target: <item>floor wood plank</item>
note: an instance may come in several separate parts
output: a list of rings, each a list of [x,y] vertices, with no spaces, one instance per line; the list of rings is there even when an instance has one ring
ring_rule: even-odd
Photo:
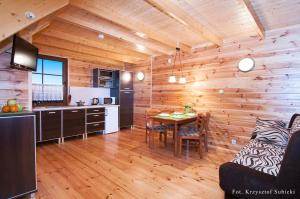
[[[189,156],[184,156],[176,159],[173,155],[171,136],[166,147],[156,139],[156,145],[154,149],[149,149],[144,142],[144,132],[137,129],[134,130],[124,130],[118,133],[107,135],[97,135],[91,136],[85,141],[77,138],[68,140],[63,144],[50,143],[42,144],[37,147],[38,191],[35,198],[52,199],[62,198],[83,199],[100,198],[109,199],[114,198],[118,199],[129,198],[135,199],[146,198],[161,198],[165,199],[169,198],[176,199],[187,198],[213,199],[223,198],[223,193],[218,184],[218,168],[220,164],[229,160],[232,158],[232,154],[211,150],[205,154],[203,159],[199,159],[198,153],[192,148],[189,151]]]

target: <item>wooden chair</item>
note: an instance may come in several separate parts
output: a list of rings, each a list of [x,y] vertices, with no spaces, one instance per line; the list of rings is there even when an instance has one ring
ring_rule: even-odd
[[[157,115],[162,112],[158,109],[147,109],[145,115],[146,115],[146,119],[145,130],[146,128],[145,136],[145,140],[146,144],[149,140],[149,147],[154,147],[154,132],[159,133],[160,139],[160,141],[163,133],[164,137],[164,141],[165,147],[167,144],[167,126],[159,123],[154,123],[152,119],[152,117]]]
[[[183,140],[187,140],[190,141],[190,140],[199,142],[198,149],[200,157],[201,159],[202,157],[202,149],[201,144],[203,137],[204,139],[204,145],[207,152],[208,150],[208,143],[207,139],[208,135],[208,124],[210,116],[209,112],[204,115],[205,114],[198,114],[196,124],[189,125],[183,126],[181,128],[178,132],[178,140],[179,156],[181,156],[182,152],[182,146]]]

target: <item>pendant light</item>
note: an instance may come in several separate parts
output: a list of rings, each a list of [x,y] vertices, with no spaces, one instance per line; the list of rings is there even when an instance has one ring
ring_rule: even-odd
[[[181,77],[179,78],[179,82],[180,84],[184,84],[186,83],[186,79],[183,75],[182,65],[181,60],[181,52],[179,47],[176,47],[176,51],[173,65],[172,69],[172,73],[169,77],[169,83],[176,83],[176,76],[174,74],[174,70],[176,62],[177,56],[179,57],[179,61],[181,73]]]

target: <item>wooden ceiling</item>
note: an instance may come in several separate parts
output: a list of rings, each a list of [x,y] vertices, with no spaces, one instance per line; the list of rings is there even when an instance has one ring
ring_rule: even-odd
[[[0,1],[1,18],[8,18],[8,23],[1,19],[0,26],[1,41],[15,33],[22,30],[33,35],[33,43],[38,46],[51,52],[56,48],[60,55],[65,54],[75,58],[81,55],[88,61],[92,60],[113,65],[131,64],[147,59],[151,56],[174,54],[176,45],[181,47],[182,51],[189,53],[194,47],[204,44],[213,44],[221,46],[225,38],[232,37],[257,36],[264,38],[265,31],[292,25],[300,24],[300,18],[296,16],[300,11],[300,0],[274,0],[270,1],[252,0],[228,0],[224,1],[216,0],[113,0],[77,0],[63,1],[51,0],[9,1]],[[30,9],[37,15],[36,19],[28,21],[22,14]],[[98,34],[103,34],[105,39],[99,39]]]

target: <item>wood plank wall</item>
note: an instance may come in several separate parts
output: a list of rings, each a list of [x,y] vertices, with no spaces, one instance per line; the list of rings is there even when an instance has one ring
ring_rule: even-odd
[[[116,70],[123,69],[123,67],[113,67],[113,68],[109,66],[101,64],[95,64],[93,63],[80,61],[69,58],[68,60],[69,68],[69,84],[70,86],[83,87],[93,87],[93,83],[92,70],[95,68],[99,68],[112,70]]]
[[[138,83],[135,79],[135,118],[134,125],[138,127],[144,127],[144,112],[146,108],[151,106],[155,108],[168,107],[180,108],[187,104],[191,104],[197,111],[202,112],[209,111],[212,116],[210,127],[209,142],[211,147],[228,150],[237,150],[243,146],[249,139],[255,124],[256,117],[274,119],[289,120],[293,113],[300,112],[300,26],[290,27],[290,28],[275,30],[267,32],[264,40],[255,37],[239,39],[227,39],[222,47],[218,48],[213,46],[204,48],[195,49],[193,53],[189,55],[184,55],[183,60],[183,74],[187,77],[188,83],[185,85],[173,84],[169,84],[167,80],[171,72],[171,67],[167,62],[167,57],[159,57],[154,60],[153,65],[152,82],[153,80],[152,104],[149,104],[151,100],[151,95],[149,92],[149,81],[147,78],[151,78],[151,74],[149,74],[149,62],[128,67],[128,69],[136,72],[141,71],[146,71],[146,80]],[[247,73],[239,72],[237,68],[238,61],[244,57],[253,57],[256,65],[254,70]],[[178,77],[180,74],[180,68],[176,65],[175,72]],[[237,145],[230,144],[232,139],[237,139]],[[219,90],[224,90],[224,94],[219,94]]]
[[[28,93],[28,72],[24,71],[15,70],[10,68],[10,63],[11,55],[7,53],[3,53],[1,54],[0,55],[0,107],[1,107],[6,104],[8,99],[17,99],[18,103],[22,104],[26,109],[30,109],[28,102],[29,98]]]

